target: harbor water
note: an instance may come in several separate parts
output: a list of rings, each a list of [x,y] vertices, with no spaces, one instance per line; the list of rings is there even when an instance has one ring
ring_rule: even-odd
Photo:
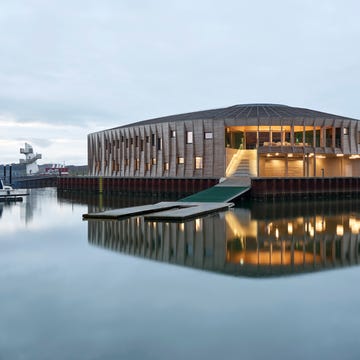
[[[120,207],[152,203],[162,200],[149,197],[105,197],[56,192],[56,188],[30,189],[30,195],[21,202],[0,204],[0,359],[246,359],[359,359],[360,299],[360,202],[356,200],[323,200],[303,202],[269,202],[245,204],[230,210],[183,222],[163,222],[147,221],[140,217],[117,220],[82,220],[82,214]]]

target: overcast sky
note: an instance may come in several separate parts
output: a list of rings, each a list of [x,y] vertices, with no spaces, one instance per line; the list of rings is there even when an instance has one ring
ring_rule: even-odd
[[[360,2],[353,0],[225,0],[219,1],[203,0],[0,0],[0,163],[18,162],[19,152],[25,141],[33,145],[35,152],[42,153],[43,158],[39,163],[59,162],[68,164],[87,164],[86,136],[90,132],[160,116],[247,103],[275,103],[304,107],[360,119],[359,87],[360,83]]]

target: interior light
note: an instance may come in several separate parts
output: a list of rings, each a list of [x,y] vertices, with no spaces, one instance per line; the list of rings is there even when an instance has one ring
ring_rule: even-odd
[[[345,235],[344,234],[344,229],[343,225],[337,225],[336,230],[336,235],[341,236]]]
[[[288,225],[288,234],[291,235],[293,234],[293,224],[289,222]]]

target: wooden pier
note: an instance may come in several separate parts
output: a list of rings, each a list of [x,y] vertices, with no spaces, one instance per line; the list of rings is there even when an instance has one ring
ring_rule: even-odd
[[[148,221],[181,221],[206,215],[207,214],[227,210],[235,205],[232,203],[212,203],[186,202],[188,203],[180,202],[161,202],[155,204],[140,206],[123,208],[105,211],[97,213],[84,214],[82,219],[119,219],[137,216],[144,216],[144,219]]]

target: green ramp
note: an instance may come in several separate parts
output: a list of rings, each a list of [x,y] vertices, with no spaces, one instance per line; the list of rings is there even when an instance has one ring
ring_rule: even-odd
[[[250,187],[226,186],[215,186],[208,189],[199,192],[184,198],[178,201],[187,202],[228,202],[250,190]]]

